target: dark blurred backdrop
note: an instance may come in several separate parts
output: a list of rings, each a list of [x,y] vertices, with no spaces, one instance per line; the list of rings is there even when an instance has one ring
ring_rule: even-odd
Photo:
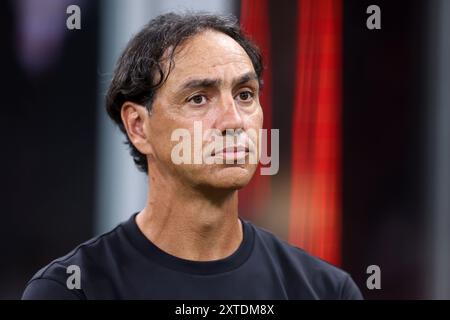
[[[449,173],[448,169],[450,141],[447,128],[450,102],[449,92],[448,44],[443,34],[449,34],[450,6],[443,1],[382,1],[348,0],[342,2],[342,93],[340,150],[342,155],[340,188],[341,192],[340,218],[342,227],[340,266],[350,273],[368,299],[401,299],[450,298],[450,280],[445,271],[450,265]],[[107,68],[103,66],[108,45],[105,26],[116,26],[110,38],[130,19],[114,20],[109,5],[120,1],[23,0],[0,2],[1,66],[1,111],[2,134],[0,226],[0,299],[18,299],[27,281],[42,266],[118,222],[119,218],[106,221],[112,201],[103,192],[105,183],[120,187],[129,176],[116,171],[114,165],[104,172],[105,163],[113,163],[119,156],[103,152],[109,149],[102,144],[111,137],[103,128],[102,96],[109,80],[112,63],[125,42],[116,45]],[[292,174],[292,118],[295,94],[296,27],[299,1],[269,1],[269,11],[272,92],[271,127],[280,129],[280,147],[280,172],[272,177],[270,199],[258,199],[270,203],[265,211],[243,214],[287,240],[291,199],[290,186]],[[173,9],[200,8],[205,2],[153,1],[154,11],[147,17]],[[66,6],[77,3],[82,9],[82,30],[70,31],[65,28]],[[375,3],[382,9],[382,29],[374,31],[366,28],[366,7]],[[374,263],[382,269],[382,290],[366,289],[366,268]],[[218,5],[219,10],[241,15],[244,1],[236,1]],[[126,1],[129,8],[142,6],[145,1]],[[127,151],[120,138],[114,138],[124,156]],[[131,157],[124,157],[126,163],[134,173]],[[121,208],[125,217],[133,212]],[[204,8],[209,10],[212,1]],[[253,204],[247,201],[247,209]]]

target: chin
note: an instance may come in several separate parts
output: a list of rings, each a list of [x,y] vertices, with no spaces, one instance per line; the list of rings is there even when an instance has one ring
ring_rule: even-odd
[[[213,189],[220,190],[238,190],[246,186],[250,181],[256,169],[256,165],[250,165],[247,164],[243,165],[223,165],[210,167],[206,170],[190,170],[188,176],[191,185],[203,190],[208,190],[212,191]]]
[[[254,169],[245,167],[237,166],[228,166],[230,167],[223,168],[213,176],[214,180],[210,183],[212,187],[223,189],[229,189],[238,190],[246,186],[250,181],[254,173]]]

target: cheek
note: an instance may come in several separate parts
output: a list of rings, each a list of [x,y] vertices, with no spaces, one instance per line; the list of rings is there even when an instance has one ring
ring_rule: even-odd
[[[258,109],[260,109],[259,114],[259,125],[261,129],[263,125],[263,116],[264,118],[263,112],[261,107]]]
[[[193,121],[182,119],[178,116],[174,116],[166,113],[159,115],[154,114],[155,117],[151,119],[148,132],[148,138],[153,148],[156,157],[165,162],[171,161],[172,150],[182,142],[186,140],[184,137],[180,137],[180,131],[176,132],[176,131],[183,128],[183,135],[186,129],[189,133],[191,138],[191,144],[193,144],[194,138]],[[175,132],[174,139],[172,142],[172,136]]]
[[[262,128],[263,124],[263,112],[261,106],[258,106],[258,108],[253,114],[249,116],[248,121],[248,127],[251,128],[255,129],[257,130]]]
[[[167,153],[171,146],[171,136],[174,129],[172,126],[172,121],[171,121],[165,117],[159,116],[155,113],[150,120],[147,132],[147,136],[149,141],[152,146],[156,156],[159,157],[166,157],[163,155]]]

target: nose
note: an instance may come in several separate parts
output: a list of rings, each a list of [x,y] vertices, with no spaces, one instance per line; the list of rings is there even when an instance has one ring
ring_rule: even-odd
[[[216,119],[216,123],[215,127],[221,132],[224,137],[227,133],[227,130],[242,131],[244,126],[244,121],[237,107],[234,99],[231,95],[227,96],[222,99],[219,105],[218,115]]]

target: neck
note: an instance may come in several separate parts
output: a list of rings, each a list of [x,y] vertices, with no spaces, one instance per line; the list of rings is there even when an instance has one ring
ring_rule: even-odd
[[[148,200],[146,206],[137,216],[136,221],[140,229],[146,237],[162,250],[172,255],[186,260],[203,261],[217,260],[227,257],[237,250],[243,238],[242,226],[238,218],[238,197],[237,190],[216,190],[205,192],[188,188],[180,184],[175,183],[169,184],[166,180],[151,179],[152,191],[149,190]],[[165,183],[157,183],[158,180]]]

